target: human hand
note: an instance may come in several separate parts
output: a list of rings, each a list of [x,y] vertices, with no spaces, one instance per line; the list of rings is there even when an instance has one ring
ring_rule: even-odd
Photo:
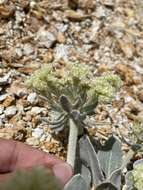
[[[47,168],[47,169],[51,169],[54,175],[64,184],[72,177],[72,169],[70,165],[59,159],[54,156],[42,151],[36,149],[31,147],[31,146],[15,141],[11,140],[5,140],[0,138],[0,181],[3,181],[11,177],[15,171],[19,169],[29,169],[35,166],[43,166]]]

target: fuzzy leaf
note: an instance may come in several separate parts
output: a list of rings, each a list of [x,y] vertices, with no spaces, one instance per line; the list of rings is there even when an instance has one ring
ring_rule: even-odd
[[[138,167],[139,165],[143,165],[143,159],[138,159],[140,160],[135,161],[133,165],[133,167],[134,169]]]
[[[127,173],[125,177],[125,184],[123,189],[126,190],[132,190],[133,189],[133,185],[134,181],[133,180],[133,176],[131,171],[127,172]]]
[[[115,170],[121,167],[122,163],[122,154],[121,145],[120,143],[116,138],[112,136],[113,137],[111,137],[106,141],[105,145],[100,148],[102,149],[98,151],[98,158],[100,162],[102,169],[104,172],[106,176],[106,178],[108,178],[114,170]]]
[[[83,177],[89,189],[91,182],[91,173],[89,169],[84,165],[82,164],[81,170],[81,174]]]
[[[87,115],[93,115],[94,111],[94,110],[98,104],[98,95],[95,94],[93,99],[93,96],[91,101],[90,99],[90,102],[87,102],[83,107],[81,110],[83,112],[87,113]]]
[[[60,98],[60,103],[64,111],[67,111],[65,112],[70,113],[72,109],[72,105],[71,105],[69,100],[68,99],[65,95],[62,95]]]
[[[96,190],[118,190],[112,183],[108,182],[105,182],[101,184],[94,189]]]
[[[80,153],[79,146],[79,142],[77,145],[77,151],[75,165],[75,174],[76,174],[80,173],[83,177],[88,187],[89,188],[91,184],[91,173],[89,168],[87,168],[80,158],[79,151]]]
[[[82,162],[86,164],[85,165],[89,168],[90,168],[92,176],[93,181],[92,183],[96,186],[101,183],[104,179],[104,176],[103,176],[99,161],[97,157],[97,155],[88,137],[88,135],[87,137],[86,135],[82,137],[79,141],[80,159],[81,157]]]
[[[88,190],[87,184],[86,183],[83,177],[79,174],[78,174],[74,176],[73,176],[71,180],[65,185],[64,190]]]
[[[115,186],[117,186],[115,187],[119,190],[121,189],[121,175],[122,169],[121,168],[116,170],[111,174],[111,175],[109,179],[110,182]]]

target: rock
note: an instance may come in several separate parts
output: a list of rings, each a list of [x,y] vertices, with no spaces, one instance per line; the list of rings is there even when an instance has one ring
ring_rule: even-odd
[[[13,138],[14,132],[12,128],[11,129],[7,128],[4,128],[0,129],[0,138],[8,139],[12,139]]]
[[[34,91],[34,93],[30,93],[27,98],[27,101],[31,103],[32,104],[38,103],[37,102],[37,95]]]
[[[4,106],[2,105],[0,105],[0,114],[2,114],[4,110]]]
[[[142,103],[143,101],[143,89],[139,91],[138,96],[139,99]]]
[[[92,0],[79,0],[79,7],[86,9],[84,10],[90,9],[94,9],[96,4],[96,1]]]
[[[125,103],[128,103],[134,100],[133,99],[131,96],[125,96],[124,99]]]
[[[0,18],[2,18],[6,19],[10,17],[13,17],[15,11],[15,7],[11,5],[1,5],[0,8]]]
[[[45,108],[38,107],[34,106],[36,107],[32,107],[31,112],[31,114],[36,115],[41,113],[45,111]]]
[[[16,106],[9,106],[11,107],[7,107],[5,111],[6,112],[4,112],[7,117],[11,117],[15,115],[17,111],[17,110]]]
[[[0,119],[0,128],[3,128],[4,126],[4,124],[1,118]]]
[[[16,95],[16,96],[21,98],[22,97],[28,94],[27,88],[25,87],[21,80],[17,80],[12,82],[10,87],[8,91],[10,93]]]
[[[99,64],[98,72],[101,73],[107,72],[109,69],[107,65],[103,64],[101,64],[100,66]]]
[[[119,46],[121,49],[121,50],[128,59],[132,59],[135,53],[135,48],[133,44],[133,42],[132,42],[128,39],[127,38],[127,37],[123,39],[121,40],[122,39],[118,39]]]
[[[0,4],[2,4],[6,2],[6,0],[0,0]]]
[[[57,35],[57,41],[60,43],[65,43],[66,39],[63,33],[59,32]]]
[[[32,136],[39,139],[41,138],[44,132],[43,129],[39,128],[35,128],[34,130],[33,128]]]
[[[114,7],[115,3],[113,0],[102,0],[102,3],[106,6],[110,7]]]
[[[16,47],[15,49],[15,53],[18,58],[21,58],[23,56],[23,52],[22,47]]]
[[[3,103],[3,106],[6,107],[13,105],[12,104],[15,100],[14,96],[7,96]]]
[[[40,143],[41,142],[45,141],[46,137],[46,134],[43,134],[40,139]]]
[[[107,16],[106,9],[101,6],[97,7],[96,13],[96,17],[100,19],[103,18],[105,18]]]
[[[0,95],[0,102],[4,101],[7,97],[9,95],[7,94],[2,94],[4,95]]]
[[[53,50],[51,49],[47,49],[49,50],[42,55],[43,61],[44,63],[48,63],[52,62],[54,58],[53,54]]]
[[[21,127],[12,127],[12,125],[11,124],[7,124],[6,123],[5,128],[0,129],[0,136],[1,138],[10,139],[14,138],[17,139],[14,137],[18,137],[20,134],[24,133],[22,134],[26,133],[26,132],[25,128]],[[25,132],[22,132],[23,131]]]
[[[26,139],[26,143],[33,146],[38,146],[39,144],[39,140],[37,138],[33,137],[30,137]]]
[[[25,9],[29,7],[29,1],[25,0],[22,0],[21,2],[21,6],[24,10]]]
[[[11,81],[11,76],[10,78],[11,74],[10,72],[5,75],[6,76],[0,77],[0,85],[5,85],[10,83]]]
[[[68,46],[67,46],[63,44],[57,44],[57,45],[55,49],[55,56],[54,56],[57,61],[61,59],[63,59],[65,62],[68,61]]]
[[[34,49],[32,45],[30,44],[25,44],[23,48],[23,54],[27,56],[28,56],[34,52]]]
[[[56,39],[56,38],[53,33],[52,33],[45,29],[45,27],[42,27],[42,29],[41,27],[37,33],[37,37],[36,40],[38,41],[40,46],[44,47],[49,48],[55,43]]]
[[[124,64],[117,64],[115,67],[115,71],[125,80],[126,84],[130,85],[133,84],[134,84],[134,74],[132,69],[128,66]]]
[[[66,12],[65,10],[65,15],[68,19],[72,21],[79,22],[91,17],[90,15],[85,15],[79,12],[71,10],[67,10]]]

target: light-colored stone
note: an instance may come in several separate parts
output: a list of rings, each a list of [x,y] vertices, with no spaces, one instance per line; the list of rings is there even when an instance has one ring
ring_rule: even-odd
[[[10,79],[11,73],[10,72],[5,75],[6,76],[0,77],[0,85],[5,85],[10,83],[11,81],[11,77]]]
[[[68,50],[68,46],[63,44],[58,44],[55,49],[55,56],[54,56],[56,60],[64,59],[62,60],[67,61],[68,61],[68,54],[69,54]]]
[[[37,33],[37,36],[36,40],[38,41],[39,45],[43,47],[50,48],[56,40],[56,38],[53,33],[52,33],[45,29],[45,27],[42,27],[42,29],[41,27]]]
[[[6,116],[10,117],[15,115],[17,111],[17,110],[16,106],[9,106],[11,107],[7,107],[4,113],[5,113]]]
[[[0,95],[0,102],[4,101],[7,97],[9,95],[7,94],[2,94],[4,95]]]
[[[26,143],[33,146],[38,146],[39,144],[39,140],[37,138],[33,137],[30,137],[26,139]]]
[[[143,101],[143,89],[139,91],[138,96],[139,99],[142,103]]]
[[[7,96],[3,103],[4,107],[8,107],[12,105],[15,100],[15,97],[13,96]]]
[[[0,114],[2,114],[4,110],[4,106],[2,105],[0,105]]]
[[[38,128],[33,129],[32,136],[39,139],[41,138],[44,132],[43,129],[36,127]]]
[[[30,93],[27,98],[27,101],[31,103],[32,104],[38,103],[37,102],[37,95],[34,91],[34,93]]]
[[[45,111],[45,108],[43,108],[35,106],[36,107],[32,107],[31,112],[31,114],[36,115],[41,113]]]
[[[29,44],[25,44],[23,48],[23,54],[27,56],[28,56],[34,52],[34,50],[33,46]]]

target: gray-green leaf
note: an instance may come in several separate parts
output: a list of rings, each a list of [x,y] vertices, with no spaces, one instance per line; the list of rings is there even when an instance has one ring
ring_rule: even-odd
[[[79,142],[80,157],[83,162],[84,163],[85,163],[87,167],[89,167],[91,171],[92,177],[93,182],[92,183],[96,186],[102,182],[103,180],[104,182],[104,177],[101,169],[99,161],[97,157],[97,155],[90,141],[88,135],[87,137],[86,135],[82,137]]]
[[[122,156],[121,143],[116,138],[112,136],[113,137],[111,137],[106,141],[105,145],[100,148],[102,149],[98,151],[98,158],[100,162],[102,169],[104,172],[106,176],[106,178],[110,178],[109,177],[113,171],[121,167],[122,163]]]
[[[96,190],[118,190],[112,183],[108,182],[105,182],[101,184],[94,189]]]
[[[109,179],[110,182],[115,186],[117,186],[115,187],[119,190],[121,189],[121,175],[122,169],[120,168],[116,170],[111,174],[111,175]]]
[[[83,177],[79,174],[78,174],[74,176],[73,176],[69,182],[65,185],[64,190],[88,190],[87,184],[86,183]]]

